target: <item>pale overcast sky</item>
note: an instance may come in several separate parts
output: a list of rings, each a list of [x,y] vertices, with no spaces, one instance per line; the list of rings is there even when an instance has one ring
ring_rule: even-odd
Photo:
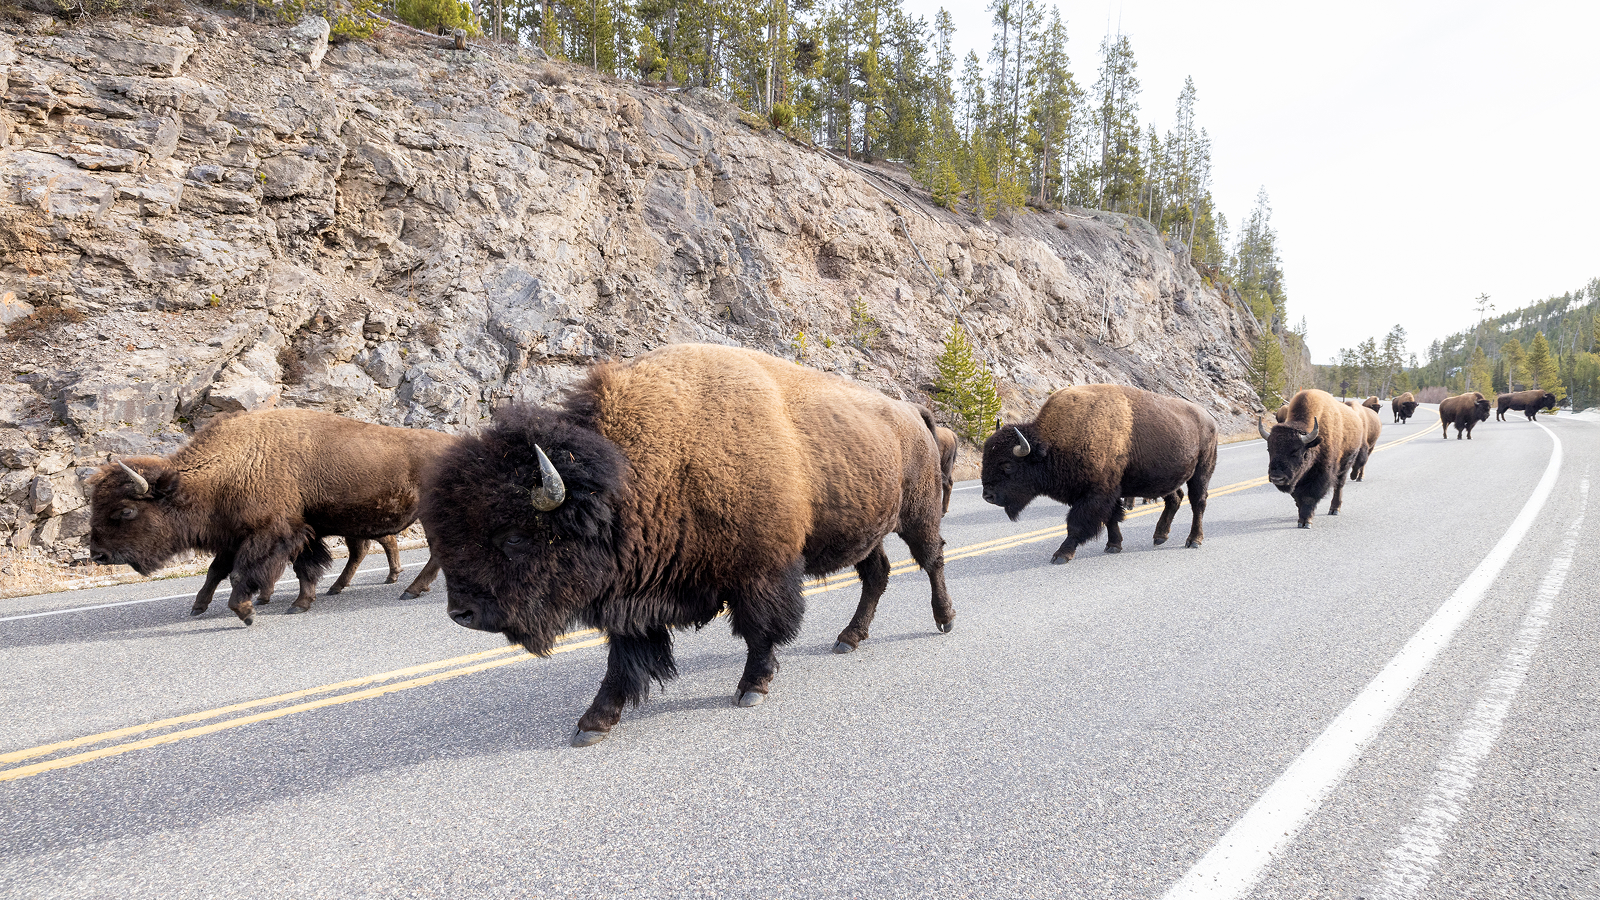
[[[1056,4],[1066,21],[1075,76],[1085,90],[1094,84],[1101,35],[1119,28],[1129,36],[1139,69],[1141,121],[1168,130],[1185,76],[1193,77],[1198,93],[1197,119],[1213,140],[1213,194],[1235,237],[1261,186],[1268,191],[1286,277],[1292,323],[1306,317],[1314,360],[1329,362],[1338,351],[1401,324],[1420,358],[1432,340],[1472,325],[1475,297],[1487,293],[1500,312],[1582,287],[1600,272],[1600,4],[1592,0],[1294,3],[1269,0],[1101,0]],[[931,22],[940,5],[950,10],[957,27],[958,60],[973,48],[987,61],[991,17],[986,2],[907,1],[907,9]]]

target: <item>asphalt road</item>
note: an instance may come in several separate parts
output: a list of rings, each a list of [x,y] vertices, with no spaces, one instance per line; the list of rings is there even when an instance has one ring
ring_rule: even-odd
[[[750,710],[732,703],[744,653],[722,622],[676,637],[681,674],[591,749],[567,743],[604,670],[604,645],[579,633],[548,659],[535,659],[445,618],[442,591],[403,603],[373,562],[352,590],[289,618],[287,589],[245,629],[218,600],[204,617],[186,614],[198,578],[0,601],[0,896],[21,898],[494,897],[1600,898],[1600,502],[1600,425],[1564,417],[1479,425],[1474,441],[1441,440],[1430,409],[1407,425],[1388,424],[1364,482],[1347,486],[1343,513],[1297,530],[1293,501],[1267,485],[1260,441],[1221,448],[1202,550],[1185,550],[1186,508],[1165,547],[1149,545],[1157,506],[1144,506],[1124,527],[1126,552],[1107,556],[1091,543],[1067,566],[1049,566],[1064,508],[1040,500],[1015,524],[962,483],[945,524],[955,631],[936,633],[921,573],[895,575],[868,640],[852,655],[829,652],[857,599],[844,577],[810,596],[804,634],[786,650],[770,700]]]

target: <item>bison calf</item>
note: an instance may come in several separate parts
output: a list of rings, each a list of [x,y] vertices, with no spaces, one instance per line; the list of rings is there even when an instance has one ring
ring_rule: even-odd
[[[933,616],[939,631],[950,632],[955,614],[943,581],[942,458],[931,414],[855,383],[755,351],[720,346],[674,345],[621,364],[597,365],[558,407],[510,406],[484,433],[464,439],[437,467],[423,502],[423,521],[448,579],[450,617],[465,627],[499,633],[541,656],[574,620],[606,632],[610,648],[606,674],[571,743],[584,747],[607,737],[626,705],[646,699],[650,684],[675,677],[671,629],[704,626],[723,611],[749,650],[735,698],[742,707],[762,702],[778,669],[776,648],[793,640],[801,627],[803,579],[854,566],[863,588],[855,615],[836,640],[835,652],[851,652],[865,638],[891,571],[882,540],[892,531],[903,539],[930,580]]]
[[[1052,564],[1071,561],[1078,547],[1107,529],[1106,553],[1121,552],[1124,497],[1161,497],[1166,503],[1155,528],[1154,545],[1166,542],[1186,485],[1193,515],[1186,547],[1197,548],[1203,543],[1203,517],[1217,456],[1216,427],[1211,415],[1194,403],[1124,386],[1099,384],[1065,388],[1050,395],[1033,422],[1001,427],[985,442],[982,469],[983,497],[988,502],[1003,507],[1012,521],[1040,494],[1068,505],[1068,535],[1052,556]]]
[[[289,613],[304,612],[314,600],[316,583],[331,560],[322,538],[341,535],[351,542],[352,560],[335,586],[342,590],[354,573],[365,540],[397,534],[417,519],[422,471],[456,440],[440,432],[373,425],[318,411],[285,409],[217,417],[170,457],[134,457],[103,466],[92,482],[90,547],[93,560],[103,564],[127,564],[146,576],[161,568],[173,555],[190,548],[215,554],[190,613],[197,616],[206,610],[221,579],[231,578],[230,609],[247,624],[252,624],[255,605],[267,605],[277,579],[291,560],[301,585]],[[439,568],[433,558],[405,592],[413,597],[428,589]]]
[[[1447,398],[1440,403],[1439,410],[1443,438],[1448,438],[1450,426],[1455,425],[1457,432],[1456,436],[1459,441],[1465,432],[1466,439],[1471,440],[1471,433],[1476,423],[1489,419],[1491,407],[1489,401],[1479,392],[1474,391]]]
[[[1301,390],[1290,400],[1287,421],[1273,427],[1269,433],[1258,421],[1258,430],[1267,444],[1269,455],[1268,480],[1282,492],[1290,494],[1297,504],[1299,528],[1310,528],[1316,505],[1332,490],[1328,515],[1337,515],[1342,505],[1342,489],[1351,469],[1366,443],[1366,427],[1357,411],[1320,390]]]

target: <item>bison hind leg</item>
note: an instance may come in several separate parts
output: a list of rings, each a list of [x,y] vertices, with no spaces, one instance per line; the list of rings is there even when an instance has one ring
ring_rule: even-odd
[[[305,545],[295,559],[293,567],[299,582],[299,594],[287,613],[291,614],[308,611],[315,597],[316,585],[322,575],[332,562],[332,558],[323,539],[313,536]]]
[[[848,653],[858,648],[860,642],[868,638],[870,625],[875,615],[877,605],[888,584],[891,567],[881,540],[867,556],[855,566],[862,585],[862,593],[856,612],[846,627],[838,636],[833,649],[835,653]]]
[[[361,563],[368,552],[368,542],[362,538],[345,537],[344,540],[348,549],[348,557],[346,565],[339,576],[326,592],[327,596],[336,596],[349,586]]]

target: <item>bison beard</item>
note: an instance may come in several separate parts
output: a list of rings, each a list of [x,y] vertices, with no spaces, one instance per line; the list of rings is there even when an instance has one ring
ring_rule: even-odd
[[[1342,489],[1353,465],[1365,447],[1367,434],[1366,426],[1355,410],[1321,390],[1302,390],[1291,399],[1286,422],[1273,426],[1270,433],[1258,422],[1258,428],[1266,442],[1269,453],[1268,480],[1282,492],[1290,494],[1297,504],[1299,528],[1309,528],[1317,505],[1331,488],[1333,495],[1328,514],[1337,516],[1342,505]]]
[[[1121,552],[1124,497],[1159,497],[1166,503],[1155,528],[1154,545],[1164,544],[1187,487],[1193,516],[1185,547],[1195,548],[1203,545],[1203,517],[1216,458],[1216,427],[1208,413],[1193,403],[1124,386],[1090,385],[1063,389],[1051,395],[1033,422],[999,428],[985,443],[982,470],[984,500],[1003,507],[1012,521],[1040,494],[1068,505],[1068,536],[1052,556],[1052,564],[1073,560],[1077,548],[1106,529],[1108,553]]]
[[[675,677],[671,629],[705,626],[724,611],[749,650],[736,695],[741,706],[762,702],[777,671],[776,648],[798,636],[803,610],[803,578],[854,566],[863,584],[856,614],[838,637],[835,652],[853,651],[865,638],[890,572],[882,540],[891,530],[900,535],[930,579],[934,617],[940,631],[949,632],[955,616],[943,580],[941,453],[928,412],[847,381],[749,350],[678,344],[620,364],[598,365],[558,408],[519,406],[503,410],[492,427],[460,444],[435,470],[423,501],[422,517],[449,582],[449,615],[462,626],[500,633],[538,655],[548,653],[557,637],[577,621],[606,632],[610,645],[607,670],[593,703],[579,720],[572,744],[583,747],[607,737],[626,705],[645,700],[651,684]],[[536,508],[534,497],[559,481],[566,500],[551,508]],[[541,452],[555,469],[541,471]]]

